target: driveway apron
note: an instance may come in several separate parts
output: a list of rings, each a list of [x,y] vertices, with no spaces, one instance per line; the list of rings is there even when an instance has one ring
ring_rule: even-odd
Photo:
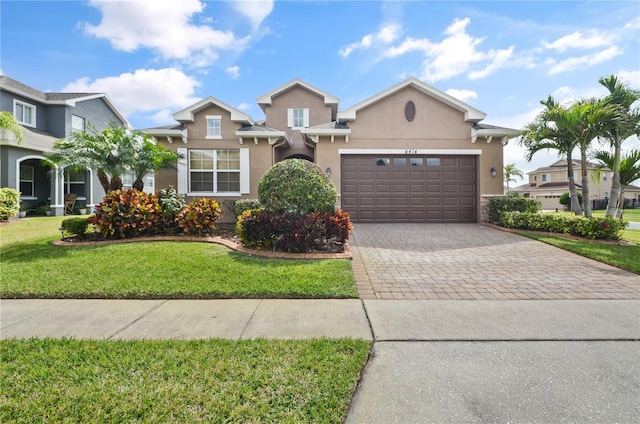
[[[359,294],[362,299],[452,299],[478,300],[599,299],[640,299],[640,277],[636,275],[537,241],[479,224],[355,224],[350,243],[353,255],[353,270]]]

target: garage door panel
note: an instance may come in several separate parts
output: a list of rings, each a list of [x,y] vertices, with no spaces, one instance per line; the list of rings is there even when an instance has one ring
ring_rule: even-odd
[[[475,222],[477,218],[477,182],[476,157],[470,156],[370,155],[344,155],[342,159],[342,207],[350,213],[354,222]],[[386,164],[381,167],[377,162]],[[415,163],[423,165],[410,166]]]

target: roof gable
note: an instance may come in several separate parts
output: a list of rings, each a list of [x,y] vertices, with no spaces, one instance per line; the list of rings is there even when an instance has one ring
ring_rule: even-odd
[[[186,122],[184,121],[193,122],[194,120],[194,114],[210,105],[215,105],[227,111],[231,114],[231,120],[235,122],[241,122],[253,125],[255,122],[250,116],[239,110],[211,96],[203,99],[196,103],[173,114],[174,119],[181,122]]]
[[[323,98],[326,105],[338,105],[340,100],[336,97],[318,88],[313,86],[298,78],[293,80],[261,96],[256,99],[257,102],[263,110],[265,105],[271,105],[273,98],[287,91],[296,86],[300,86],[317,95]]]
[[[414,77],[411,77],[343,111],[338,112],[338,120],[343,121],[351,121],[355,120],[358,111],[372,105],[393,94],[405,88],[410,86],[431,97],[451,107],[464,113],[465,121],[479,122],[486,117],[485,113],[421,81]]]

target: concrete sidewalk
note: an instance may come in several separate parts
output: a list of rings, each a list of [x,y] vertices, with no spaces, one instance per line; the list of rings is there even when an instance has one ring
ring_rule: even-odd
[[[261,338],[293,339],[322,337],[359,339],[381,341],[409,341],[601,340],[640,340],[640,301],[629,300],[611,301],[581,300],[567,301],[406,301],[345,299],[335,300],[233,299],[223,300],[18,300],[2,299],[0,303],[0,338],[57,337],[71,337],[91,339],[189,339],[212,338],[238,339]]]

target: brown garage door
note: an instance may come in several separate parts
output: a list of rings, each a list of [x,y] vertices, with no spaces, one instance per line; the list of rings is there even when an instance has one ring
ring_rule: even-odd
[[[476,156],[379,155],[342,155],[342,181],[341,200],[342,208],[350,213],[353,221],[358,222],[477,222],[477,212]]]

